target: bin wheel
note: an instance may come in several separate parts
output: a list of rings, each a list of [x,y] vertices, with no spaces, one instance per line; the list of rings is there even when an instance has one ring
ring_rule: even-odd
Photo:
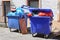
[[[44,35],[44,39],[45,37],[47,39],[49,35]]]
[[[31,35],[34,37],[36,37],[37,33],[35,33]]]
[[[21,32],[21,30],[17,30],[19,31],[20,34]]]
[[[11,29],[12,28],[9,28],[10,32],[12,32]]]

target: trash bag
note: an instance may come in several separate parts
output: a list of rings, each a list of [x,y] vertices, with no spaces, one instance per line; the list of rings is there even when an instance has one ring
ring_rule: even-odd
[[[16,15],[19,15],[21,18],[24,14],[24,13],[23,9],[19,7],[19,8],[16,9]]]

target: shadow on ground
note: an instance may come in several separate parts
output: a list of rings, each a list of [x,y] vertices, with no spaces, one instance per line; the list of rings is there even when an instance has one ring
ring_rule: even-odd
[[[52,33],[45,39],[55,39],[60,40],[60,35],[56,36]],[[43,34],[38,34],[34,37],[45,38]],[[30,28],[28,28],[28,34],[32,34],[30,32]],[[16,33],[20,32],[18,30],[15,30],[11,32],[18,32]]]
[[[48,39],[55,39],[60,40],[60,35],[56,36],[52,35],[50,35],[46,38],[45,38],[43,34],[38,34],[34,37],[36,37]]]
[[[49,39],[55,39],[60,40],[60,35],[55,36],[53,33],[49,33],[51,34],[46,38]],[[34,37],[45,38],[43,34],[38,34]],[[31,35],[30,31],[30,28],[28,28],[29,35],[30,33]]]
[[[53,39],[60,40],[60,35],[56,36],[54,34],[50,34],[48,37],[44,37],[44,35],[42,34],[37,34],[35,37],[46,39]]]

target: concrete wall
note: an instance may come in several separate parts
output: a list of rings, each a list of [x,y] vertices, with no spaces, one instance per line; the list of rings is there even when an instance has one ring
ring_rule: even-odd
[[[2,14],[2,0],[0,0],[0,17]]]
[[[2,0],[0,0],[0,22],[4,22],[4,17],[1,15],[3,15],[2,12],[3,14],[2,9]]]
[[[22,5],[26,5],[27,3],[26,4],[27,0],[11,0],[11,6],[15,6],[18,7]],[[3,12],[2,11],[2,0],[0,0],[0,15],[1,17]]]
[[[59,15],[59,11],[58,4],[58,0],[39,0],[39,8],[42,8],[40,7],[45,8],[49,8],[53,10],[54,16],[54,20],[58,20],[58,16],[56,15]],[[27,0],[11,0],[11,6],[21,7],[19,6],[23,5],[27,5]],[[2,11],[2,0],[0,0],[0,22],[5,22],[1,20],[5,19],[3,18],[5,17],[2,17],[3,12]]]
[[[11,3],[11,4],[17,6],[15,7],[20,7],[22,5],[26,5],[27,4],[27,0],[12,0]]]
[[[52,10],[54,14],[54,20],[58,20],[57,17],[58,19],[57,14],[59,13],[58,6],[58,0],[42,0],[42,8],[46,8],[50,9],[48,8],[52,9]]]
[[[27,4],[27,0],[11,0],[11,6],[20,7],[22,5],[26,5]],[[2,7],[2,0],[0,0],[0,22],[4,22],[4,19]]]

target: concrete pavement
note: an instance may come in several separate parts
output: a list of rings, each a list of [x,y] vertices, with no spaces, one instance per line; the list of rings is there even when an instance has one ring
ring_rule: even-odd
[[[38,37],[32,37],[32,35],[30,34],[23,35],[17,32],[10,32],[8,28],[4,28],[0,27],[0,40],[57,40],[55,39],[46,39]]]

